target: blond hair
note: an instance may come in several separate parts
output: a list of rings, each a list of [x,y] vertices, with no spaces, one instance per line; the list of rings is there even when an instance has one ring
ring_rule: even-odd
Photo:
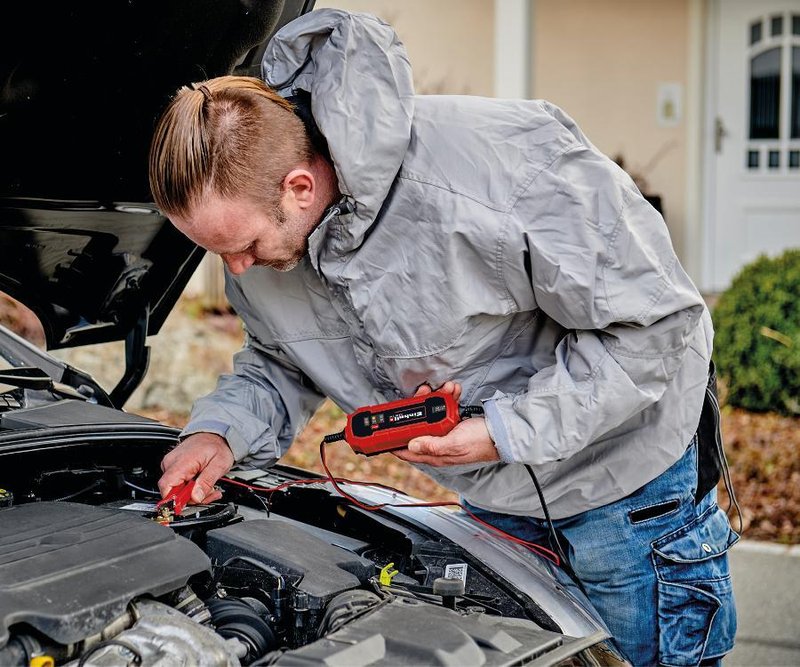
[[[156,204],[164,214],[185,217],[208,194],[231,198],[244,197],[268,207],[277,207],[283,178],[297,165],[312,159],[313,149],[302,122],[294,113],[292,105],[256,77],[222,76],[178,90],[158,121],[150,148],[149,163],[150,188]]]

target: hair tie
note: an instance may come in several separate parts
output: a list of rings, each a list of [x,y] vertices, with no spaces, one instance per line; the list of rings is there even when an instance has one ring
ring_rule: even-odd
[[[200,84],[190,83],[192,90],[199,91],[203,94],[205,100],[210,101],[212,100],[212,93],[205,84]]]

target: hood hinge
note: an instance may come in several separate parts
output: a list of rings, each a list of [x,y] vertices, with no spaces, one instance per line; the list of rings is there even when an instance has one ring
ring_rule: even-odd
[[[146,304],[141,314],[126,336],[125,343],[125,371],[122,377],[110,394],[110,399],[114,407],[121,409],[139,385],[148,369],[150,356],[150,349],[146,344],[146,340],[148,328],[150,311],[149,305]]]

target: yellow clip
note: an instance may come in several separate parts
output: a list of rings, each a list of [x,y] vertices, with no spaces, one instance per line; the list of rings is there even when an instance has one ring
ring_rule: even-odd
[[[55,661],[53,657],[45,655],[40,656],[36,656],[31,658],[29,663],[29,667],[55,667]]]
[[[379,580],[381,585],[387,586],[391,585],[393,578],[398,574],[398,570],[394,569],[393,570],[394,564],[393,562],[388,564],[381,569]]]

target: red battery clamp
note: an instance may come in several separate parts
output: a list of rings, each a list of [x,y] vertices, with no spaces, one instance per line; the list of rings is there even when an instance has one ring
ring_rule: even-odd
[[[409,441],[420,436],[443,436],[450,432],[461,420],[459,407],[451,393],[433,392],[429,394],[408,398],[382,404],[362,407],[347,416],[347,422],[344,432],[330,436],[330,442],[341,439],[345,440],[356,453],[368,456],[406,447]]]

